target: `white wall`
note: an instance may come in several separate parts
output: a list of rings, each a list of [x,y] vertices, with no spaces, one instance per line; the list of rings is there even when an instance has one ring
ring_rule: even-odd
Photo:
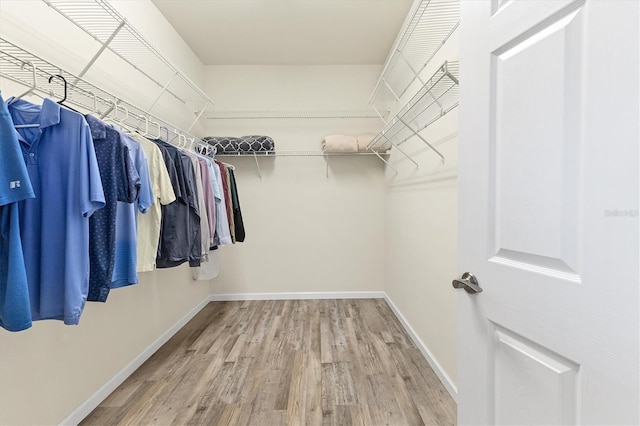
[[[78,326],[66,326],[56,321],[39,321],[26,331],[13,334],[0,328],[0,425],[57,424],[89,398],[102,386],[207,297],[210,291],[208,282],[193,282],[188,268],[184,265],[175,269],[141,273],[138,285],[112,291],[106,304],[88,303]],[[78,73],[97,49],[97,44],[41,1],[10,1],[0,1],[0,35],[8,40],[28,49],[47,60],[71,72]],[[146,35],[195,80],[202,78],[202,65],[150,2],[151,1],[120,2],[128,19],[141,29],[155,30]],[[86,75],[88,79],[135,104],[149,102],[151,93],[139,93],[135,88],[140,85],[138,76],[114,57],[106,56],[95,71]],[[6,97],[23,92],[24,88],[0,79],[0,88]],[[164,119],[185,122],[190,118],[178,110],[176,114],[169,115]],[[177,110],[166,98],[158,111]]]
[[[207,297],[209,293],[208,283],[191,281],[188,267],[182,266],[175,269],[141,273],[139,285],[113,290],[106,304],[88,303],[78,326],[66,326],[56,321],[36,321],[31,329],[17,333],[10,333],[0,329],[0,425],[45,425],[58,424],[126,366],[165,332]]]
[[[417,138],[413,138],[401,146],[420,164],[419,170],[394,149],[390,161],[399,172],[397,177],[388,171],[385,183],[386,187],[385,240],[385,291],[450,379],[450,383],[454,385],[456,378],[456,294],[450,284],[456,274],[457,199],[457,109],[448,114],[420,133],[444,155],[446,162],[443,166],[439,157]],[[422,74],[426,78],[430,77],[445,60],[456,60],[458,55],[457,32],[439,52]],[[404,102],[417,91],[415,87],[406,94]]]
[[[327,161],[321,157],[279,157],[259,159],[263,177],[259,179],[253,158],[224,158],[225,162],[235,164],[247,237],[246,242],[221,249],[221,275],[211,283],[212,293],[243,293],[365,291],[382,290],[384,278],[384,206],[383,163],[375,157],[333,157],[329,159],[329,177],[325,176]],[[366,110],[368,97],[381,68],[376,66],[206,66],[207,90],[216,100],[216,109],[274,110],[278,111],[353,110]],[[265,134],[274,137],[277,150],[320,150],[323,137],[332,134],[358,134],[376,131],[380,124],[378,119],[230,119],[224,120],[208,120],[208,135],[240,136],[250,134]]]

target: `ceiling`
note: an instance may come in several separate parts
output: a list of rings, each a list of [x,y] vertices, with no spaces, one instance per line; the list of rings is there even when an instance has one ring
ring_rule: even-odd
[[[158,8],[205,65],[338,65],[383,64],[392,45],[412,4],[412,0],[151,0]]]

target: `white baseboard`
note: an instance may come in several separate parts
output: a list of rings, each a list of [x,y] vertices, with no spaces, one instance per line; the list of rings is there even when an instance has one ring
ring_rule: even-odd
[[[358,291],[354,292],[297,292],[275,293],[249,293],[227,294],[212,294],[210,301],[229,301],[252,300],[295,300],[318,299],[352,299],[375,298],[384,298],[386,294],[382,291]]]
[[[64,419],[62,420],[61,425],[78,425],[85,418],[139,367],[164,344],[211,301],[211,296],[208,296],[165,332],[126,366],[106,383],[87,400],[83,403]]]
[[[409,323],[389,297],[385,291],[384,298],[387,303],[409,335],[447,390],[453,399],[457,402],[457,387],[424,343],[413,329]]]

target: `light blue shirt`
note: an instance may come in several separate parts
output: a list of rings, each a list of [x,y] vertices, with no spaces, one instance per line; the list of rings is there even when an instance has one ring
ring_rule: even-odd
[[[32,325],[27,278],[20,234],[19,217],[19,201],[35,196],[22,155],[16,132],[10,115],[0,92],[0,326],[10,331],[20,331],[28,328]]]
[[[213,165],[214,169],[214,173],[212,176],[214,187],[214,193],[216,209],[216,233],[218,238],[216,241],[219,246],[223,246],[232,244],[232,242],[228,220],[226,202],[224,194],[223,183],[220,168],[214,161]]]
[[[131,158],[140,180],[138,197],[134,203],[127,203],[118,201],[116,219],[116,240],[115,263],[111,285],[111,289],[127,286],[138,282],[137,267],[137,212],[145,213],[148,208],[154,203],[154,195],[150,180],[147,157],[140,143],[120,132],[121,141],[128,147]]]
[[[98,209],[104,206],[105,200],[95,153],[89,128],[83,116],[67,109],[49,99],[45,99],[42,106],[33,104],[24,100],[9,101],[8,109],[14,125],[35,124],[40,126],[18,129],[18,138],[36,198],[21,201],[19,206],[22,243],[28,282],[32,319],[37,320],[51,319],[62,320],[69,325],[78,324],[87,297],[89,273],[89,217]]]

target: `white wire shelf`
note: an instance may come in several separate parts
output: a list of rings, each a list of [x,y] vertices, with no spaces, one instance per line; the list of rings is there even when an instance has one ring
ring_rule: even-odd
[[[333,152],[317,150],[310,150],[306,151],[296,150],[279,150],[277,151],[250,151],[239,153],[222,153],[216,154],[216,157],[242,157],[253,158],[254,156],[261,157],[317,157],[340,156],[377,156],[377,154],[371,151],[353,152]],[[379,155],[388,155],[388,152],[380,152]]]
[[[403,143],[414,137],[418,137],[438,155],[444,163],[444,156],[423,137],[420,132],[455,108],[458,104],[458,90],[459,62],[454,61],[444,63],[437,71],[407,103],[400,110],[386,126],[374,138],[368,146],[368,148],[390,144],[397,148],[400,152],[417,166],[416,162],[400,148]]]
[[[333,152],[317,150],[280,150],[276,151],[259,151],[236,153],[222,153],[214,155],[217,158],[254,158],[258,176],[262,181],[262,174],[258,158],[285,157],[322,157],[326,158],[331,157],[368,157],[375,156],[393,170],[397,176],[398,171],[389,164],[386,158],[389,153],[387,152],[362,151],[356,152]],[[329,163],[327,160],[326,165],[326,176],[329,177]]]
[[[108,92],[54,65],[18,46],[0,37],[0,77],[22,85],[27,89],[20,97],[32,92],[47,97],[61,100],[64,96],[64,82],[57,78],[51,79],[52,76],[61,75],[67,82],[67,98],[64,102],[65,105],[74,106],[86,112],[128,128],[139,130],[153,137],[159,137],[177,145],[186,146],[190,144],[208,147],[204,142],[167,122],[156,117],[136,106],[120,99]]]
[[[412,9],[412,15],[406,20],[370,98],[369,103],[381,116],[390,104],[401,98],[414,81],[420,80],[420,75],[429,62],[454,32],[459,25],[459,0],[418,0]]]
[[[219,110],[217,111],[212,111],[206,115],[207,119],[295,119],[346,119],[369,118],[378,118],[377,114],[370,110],[319,111],[285,111],[247,110]]]
[[[77,76],[82,78],[105,49],[109,50],[157,85],[160,89],[155,100],[145,111],[151,112],[164,93],[168,93],[182,103],[194,108],[198,111],[196,119],[189,129],[189,132],[208,107],[214,104],[202,89],[201,89],[160,51],[156,48],[111,5],[105,0],[42,0],[49,6],[58,12],[97,41],[101,46],[93,58]]]

